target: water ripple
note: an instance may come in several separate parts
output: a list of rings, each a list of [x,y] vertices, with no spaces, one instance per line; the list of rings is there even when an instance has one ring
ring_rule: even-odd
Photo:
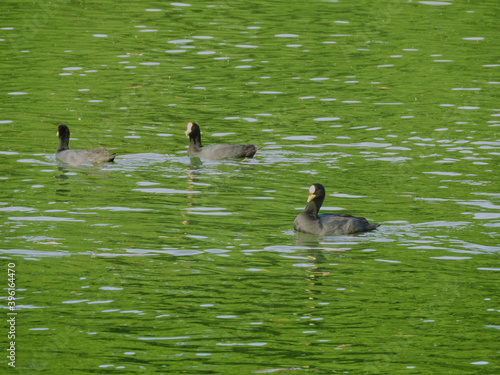
[[[85,222],[85,220],[71,218],[55,217],[45,216],[40,216],[36,217],[9,217],[8,219],[12,221],[43,221],[64,222],[62,221],[69,222]]]
[[[143,189],[132,189],[132,191],[138,191],[146,193],[165,194],[193,194],[200,193],[200,191],[190,190],[181,190],[165,188],[147,188]]]

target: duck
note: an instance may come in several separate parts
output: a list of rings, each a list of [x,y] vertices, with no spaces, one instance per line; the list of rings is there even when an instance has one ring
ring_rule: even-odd
[[[201,136],[200,127],[195,122],[188,122],[185,134],[189,137],[190,141],[188,152],[188,157],[197,157],[203,159],[217,160],[229,158],[250,158],[254,156],[258,149],[255,145],[251,144],[247,145],[237,144],[214,144],[202,146],[201,141]]]
[[[316,183],[309,187],[308,203],[304,210],[296,217],[293,224],[295,231],[305,233],[321,236],[338,235],[344,235],[372,231],[381,225],[377,223],[369,223],[367,219],[362,217],[357,217],[345,214],[333,214],[329,213],[323,214],[318,214],[325,197],[325,189],[322,184]]]
[[[90,163],[113,162],[117,154],[110,154],[108,150],[103,148],[98,148],[87,150],[69,150],[70,130],[65,124],[59,124],[58,129],[59,144],[56,153],[56,158],[66,163],[74,166],[86,163]]]

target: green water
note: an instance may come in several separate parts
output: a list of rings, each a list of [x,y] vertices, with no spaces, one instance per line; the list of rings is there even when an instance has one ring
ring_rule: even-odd
[[[496,1],[306,1],[225,2],[3,2],[0,6],[0,180],[0,237],[2,325],[0,343],[8,350],[8,268],[16,270],[15,370],[4,353],[0,365],[5,373],[86,374],[90,373],[201,374],[299,373],[398,374],[492,374],[500,372],[500,309],[498,287],[500,279],[499,102],[500,67],[499,6]],[[353,236],[317,237],[293,233],[292,220],[304,208],[310,184],[322,183],[328,192],[322,211],[358,214],[382,225],[374,232]],[[255,143],[261,148],[253,160],[193,161],[187,157],[186,122],[200,123],[204,143]],[[67,123],[72,133],[70,148],[105,147],[118,154],[115,164],[69,167],[55,161],[57,123]]]

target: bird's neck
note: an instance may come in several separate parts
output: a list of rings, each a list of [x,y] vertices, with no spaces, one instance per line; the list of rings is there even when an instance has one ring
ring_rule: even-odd
[[[197,137],[196,138],[194,137],[190,138],[190,148],[192,148],[196,150],[202,149],[201,138],[200,136]]]
[[[310,216],[315,217],[317,217],[320,206],[318,207],[316,202],[314,201],[310,201],[304,210],[304,214],[305,213]]]
[[[64,151],[69,149],[69,140],[60,140],[57,150],[57,152]]]

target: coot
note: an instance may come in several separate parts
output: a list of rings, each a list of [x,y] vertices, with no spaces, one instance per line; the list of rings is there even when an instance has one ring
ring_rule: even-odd
[[[86,163],[112,162],[117,154],[110,154],[109,151],[103,148],[99,148],[87,150],[69,150],[70,129],[65,125],[59,125],[57,134],[59,138],[59,144],[56,153],[56,158],[66,163],[73,165],[78,165]]]
[[[294,229],[299,232],[322,236],[333,235],[344,235],[375,230],[380,224],[375,223],[371,225],[364,217],[356,217],[344,214],[318,214],[325,197],[325,190],[322,184],[313,184],[309,190],[308,204],[304,210],[294,219]]]
[[[202,146],[201,141],[201,135],[199,126],[193,122],[188,122],[186,134],[190,139],[190,144],[188,150],[188,156],[214,160],[229,158],[240,158],[253,157],[258,149],[255,145],[218,144],[213,144],[205,146]]]

